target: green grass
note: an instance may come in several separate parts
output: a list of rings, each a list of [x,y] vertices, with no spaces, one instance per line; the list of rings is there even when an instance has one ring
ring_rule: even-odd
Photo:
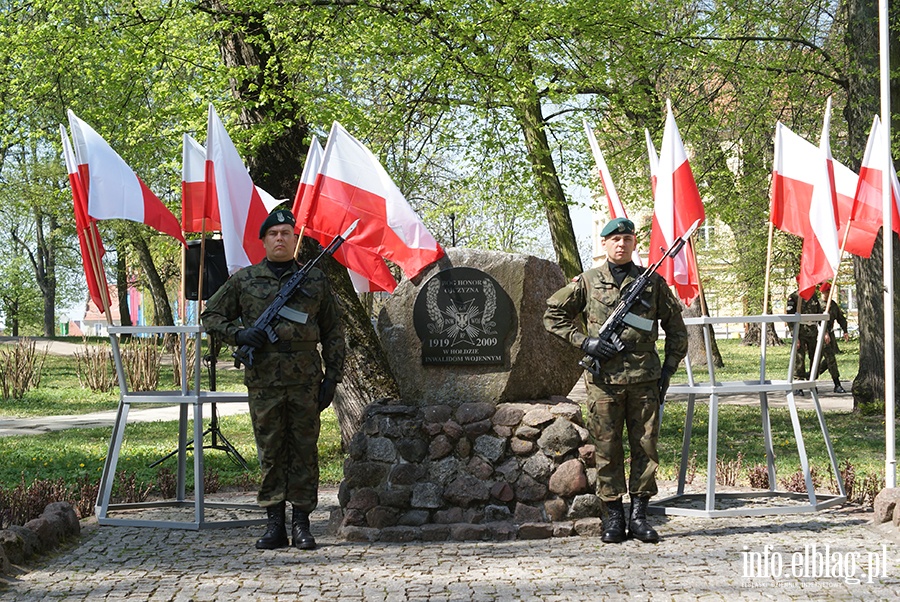
[[[883,474],[884,468],[885,437],[884,416],[867,416],[845,411],[825,412],[825,421],[838,464],[848,461],[855,467],[857,474]],[[766,464],[766,458],[759,406],[719,405],[718,420],[717,455],[720,461],[734,461],[740,452],[745,470],[757,464]],[[679,467],[687,406],[687,402],[667,402],[659,441],[660,477],[674,479]],[[770,419],[777,477],[782,478],[800,469],[800,463],[789,412],[787,408],[770,408]],[[824,477],[832,472],[826,446],[815,411],[801,409],[798,413],[806,451],[810,463]],[[708,402],[696,403],[692,426],[691,449],[689,456],[695,453],[698,470],[706,473],[709,414]]]
[[[727,381],[758,380],[760,376],[760,346],[745,346],[737,339],[719,339],[717,342],[720,353],[724,360],[725,366],[715,370],[717,381]],[[769,380],[783,380],[787,378],[791,339],[783,339],[784,344],[776,346],[768,345],[766,349],[766,375]],[[858,339],[852,339],[848,342],[840,341],[839,346],[842,352],[836,355],[841,381],[852,381],[858,371],[859,345]],[[705,364],[692,366],[695,380],[699,382],[710,382]],[[683,363],[673,378],[673,384],[682,384],[688,381]],[[826,380],[830,378],[827,372],[818,378]],[[806,368],[809,369],[809,361],[807,357]]]
[[[28,484],[36,478],[74,482],[84,475],[100,479],[111,435],[111,428],[73,429],[32,436],[0,437],[0,487],[15,487],[23,477]],[[172,457],[157,467],[149,468],[150,464],[166,455],[177,447],[178,426],[177,422],[133,423],[126,427],[125,438],[116,472],[135,473],[138,482],[150,483],[155,481],[160,468],[165,467],[174,472],[177,467],[177,459]],[[204,450],[204,461],[207,471],[216,471],[223,486],[239,485],[258,478],[259,471],[249,414],[220,417],[219,428],[252,468],[249,474],[224,452],[215,450]],[[339,429],[334,411],[329,409],[322,413],[322,425],[319,442],[321,482],[326,485],[338,484],[342,478],[344,456],[341,450]],[[188,484],[193,484],[192,454],[188,452]]]
[[[54,355],[47,355],[42,372],[40,387],[27,392],[21,400],[7,399],[0,400],[0,415],[10,417],[33,417],[91,413],[116,409],[120,392],[117,387],[107,393],[96,393],[80,386],[74,357]],[[217,391],[246,391],[242,381],[243,371],[231,369],[220,361],[216,375]],[[172,366],[165,363],[161,368],[159,390],[175,389]],[[201,388],[208,389],[208,374],[204,367],[201,377]]]

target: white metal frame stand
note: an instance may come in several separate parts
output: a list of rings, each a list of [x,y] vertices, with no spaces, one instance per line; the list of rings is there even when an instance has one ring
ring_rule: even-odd
[[[702,325],[706,352],[709,383],[695,382],[689,359],[685,358],[688,381],[687,385],[672,385],[667,392],[671,394],[687,394],[688,398],[677,490],[677,494],[654,502],[648,507],[651,513],[673,515],[712,517],[812,512],[845,503],[846,494],[826,425],[816,386],[816,378],[824,337],[824,327],[829,314],[783,314],[754,316],[685,318],[685,325]],[[716,493],[716,470],[719,397],[723,395],[759,393],[763,435],[766,452],[769,490],[743,493]],[[716,381],[712,355],[713,324],[759,323],[761,330],[760,355],[760,377],[759,381],[721,382]],[[786,395],[807,493],[796,493],[777,490],[774,456],[768,400],[768,393],[782,393]],[[816,495],[795,400],[795,391],[808,391],[812,399],[839,491],[838,495]],[[698,395],[709,395],[709,410],[707,468],[707,486],[705,494],[685,494],[685,487],[695,400]],[[766,375],[766,324],[778,322],[792,323],[793,338],[786,380],[767,380]],[[798,346],[800,322],[819,322],[819,334],[814,361],[807,380],[794,381],[793,374]],[[795,500],[808,500],[807,504],[738,505],[738,501],[751,498],[781,498]],[[737,500],[728,508],[717,507],[717,500],[730,499]],[[697,508],[697,501],[702,502],[703,508]],[[685,507],[684,502],[688,502],[692,507]]]
[[[265,524],[265,518],[240,520],[208,521],[205,516],[207,508],[217,508],[262,511],[258,505],[206,501],[204,495],[203,426],[203,403],[247,402],[247,394],[241,393],[200,391],[202,327],[196,325],[164,327],[108,327],[120,392],[120,400],[102,476],[95,509],[99,524],[128,526],[174,528],[197,530]],[[116,468],[124,439],[130,405],[143,403],[168,403],[180,405],[177,456],[176,500],[136,503],[110,503],[115,478]],[[129,392],[118,340],[118,334],[149,334],[153,335],[174,334],[178,336],[181,367],[181,391]],[[156,520],[144,517],[138,518],[109,516],[109,511],[162,508],[190,508],[194,509],[193,521],[167,520]],[[188,406],[193,408],[193,442],[194,485],[193,500],[186,498]],[[196,342],[192,389],[188,385],[187,340],[191,336]]]

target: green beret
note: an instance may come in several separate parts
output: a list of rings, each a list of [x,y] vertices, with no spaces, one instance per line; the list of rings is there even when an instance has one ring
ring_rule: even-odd
[[[603,238],[614,234],[635,234],[635,226],[633,222],[626,218],[619,217],[611,220],[605,225],[600,234]]]
[[[293,227],[295,225],[296,221],[293,215],[289,210],[281,209],[277,209],[270,213],[260,227],[259,236],[260,239],[264,238],[267,230],[275,225],[288,224]]]

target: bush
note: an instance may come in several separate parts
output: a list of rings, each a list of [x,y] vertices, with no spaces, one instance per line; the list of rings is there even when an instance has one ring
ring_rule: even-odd
[[[36,345],[34,340],[23,337],[17,341],[15,345],[5,345],[0,348],[0,385],[4,399],[22,399],[29,390],[39,387],[43,365],[48,353],[49,346],[40,354],[36,352]]]
[[[83,340],[84,347],[83,351],[76,351],[74,355],[78,380],[82,387],[97,392],[108,392],[117,386],[117,379],[110,345],[88,345],[86,339]]]

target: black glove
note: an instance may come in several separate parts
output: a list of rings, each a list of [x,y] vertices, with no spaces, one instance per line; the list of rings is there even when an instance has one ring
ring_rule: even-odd
[[[659,402],[661,406],[664,403],[666,394],[670,384],[671,377],[677,369],[666,366],[662,367],[661,375],[658,381],[659,393]]]
[[[245,345],[255,349],[262,347],[267,342],[268,338],[264,330],[260,328],[251,326],[251,327],[238,331],[235,335],[236,342],[240,347]]]
[[[581,345],[581,349],[587,354],[601,361],[606,361],[618,353],[618,351],[614,345],[608,341],[595,337],[587,337]]]
[[[330,405],[334,399],[337,385],[336,381],[330,378],[324,378],[320,384],[318,395],[318,410],[320,413]]]

